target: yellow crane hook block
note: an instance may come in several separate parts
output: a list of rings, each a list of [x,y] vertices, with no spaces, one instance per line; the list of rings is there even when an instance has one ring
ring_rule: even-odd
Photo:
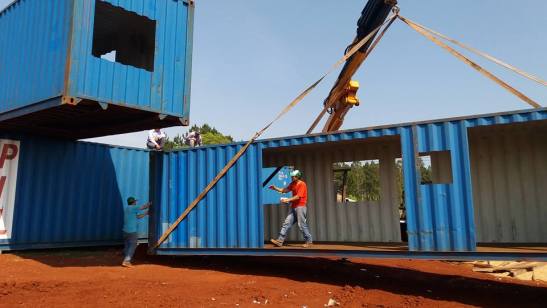
[[[346,94],[344,95],[343,102],[347,104],[350,104],[358,106],[359,104],[359,99],[357,98],[357,94],[356,94],[359,88],[359,82],[355,80],[351,80],[348,84],[346,88]]]

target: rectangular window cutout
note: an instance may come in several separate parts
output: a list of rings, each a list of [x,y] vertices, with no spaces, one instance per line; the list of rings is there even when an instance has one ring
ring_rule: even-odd
[[[452,176],[451,159],[450,151],[432,151],[434,152],[420,153],[418,160],[418,165],[420,170],[421,178],[421,184],[451,184],[453,180]]]
[[[365,160],[363,161],[333,163],[334,185],[336,196],[336,201],[340,203],[347,203],[363,201],[376,201],[380,200],[380,185],[379,160]]]
[[[116,62],[135,67],[144,69],[151,72],[154,70],[155,36],[156,30],[156,21],[121,8],[100,0],[96,0],[95,5],[95,11],[93,37],[92,55],[112,62]]]

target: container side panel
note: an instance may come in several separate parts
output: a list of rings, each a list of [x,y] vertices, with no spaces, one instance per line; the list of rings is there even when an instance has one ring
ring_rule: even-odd
[[[417,212],[420,218],[420,239],[421,243],[420,250],[451,251],[466,251],[475,249],[475,237],[469,155],[466,127],[462,121],[451,121],[451,122],[416,125],[417,137],[417,147],[419,153],[428,153],[438,151],[450,151],[450,166],[448,160],[444,161],[445,165],[431,165],[433,174],[435,169],[451,170],[451,183],[426,183],[419,184],[419,207]],[[432,157],[431,162],[436,162]]]
[[[184,109],[184,98],[188,87],[186,85],[188,71],[191,43],[188,39],[187,34],[192,26],[189,22],[189,7],[186,1],[158,0],[145,0],[141,1],[123,0],[100,0],[113,6],[115,10],[122,10],[129,14],[138,16],[153,22],[155,26],[154,55],[153,66],[149,69],[142,68],[127,64],[123,64],[117,60],[120,56],[100,57],[93,54],[94,37],[98,31],[95,22],[101,13],[97,11],[95,0],[75,0],[79,9],[75,10],[75,21],[74,36],[71,56],[70,85],[69,89],[72,96],[103,102],[121,105],[181,117],[187,116]],[[113,25],[118,21],[114,20]]]
[[[262,167],[261,154],[258,145],[253,144],[231,170],[228,172],[178,227],[160,248],[237,248],[241,247],[252,248],[262,248],[264,239],[262,233],[263,224],[260,220],[262,216],[262,190],[259,178]],[[156,224],[160,226],[158,237],[184,212],[187,207],[235,154],[240,149],[242,145],[231,145],[227,146],[207,147],[155,155],[162,155],[163,166],[156,164],[156,174],[162,174],[158,168],[163,168],[163,178],[153,181],[155,196],[155,214]]]
[[[423,219],[420,213],[419,204],[421,197],[418,191],[419,180],[416,166],[417,152],[415,139],[416,131],[411,127],[403,127],[400,129],[401,133],[401,142],[402,162],[404,189],[405,204],[407,216],[407,230],[409,250],[413,251],[424,250],[424,238],[429,237],[429,233],[423,233]]]
[[[24,107],[56,97],[61,96],[64,90],[64,82],[69,41],[69,37],[72,15],[72,1],[66,0],[39,1],[34,0],[19,0],[0,14],[0,86],[0,114],[9,111]]]
[[[137,197],[139,204],[148,202],[149,176],[149,155],[147,151],[121,148],[82,142],[71,142],[27,136],[0,136],[4,138],[21,141],[20,158],[19,162],[14,213],[13,235],[10,240],[0,241],[0,247],[22,249],[37,246],[61,247],[66,246],[119,242],[122,238],[123,216],[123,205],[129,196]],[[147,238],[147,220],[142,218],[139,222],[139,234],[141,238]]]

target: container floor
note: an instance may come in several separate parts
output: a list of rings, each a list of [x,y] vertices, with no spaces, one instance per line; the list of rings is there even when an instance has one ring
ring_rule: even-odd
[[[336,243],[317,243],[313,245],[313,249],[324,250],[353,250],[376,251],[408,251],[408,247],[407,243],[346,243],[342,244]],[[547,253],[547,244],[536,243],[526,244],[506,244],[484,243],[478,243],[477,252],[497,252],[520,253]],[[266,243],[264,249],[307,249],[302,247],[302,243],[290,242],[292,243],[287,243],[282,247],[276,247],[272,244]]]

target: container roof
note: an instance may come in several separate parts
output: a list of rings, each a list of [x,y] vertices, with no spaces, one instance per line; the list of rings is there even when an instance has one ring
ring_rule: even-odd
[[[475,115],[430,120],[401,123],[344,130],[330,133],[320,133],[305,135],[300,135],[262,139],[257,140],[255,143],[260,144],[265,148],[273,148],[289,146],[296,146],[317,143],[347,141],[357,139],[384,137],[399,135],[401,128],[414,126],[435,125],[443,125],[447,123],[451,123],[463,121],[465,126],[469,128],[479,126],[500,125],[542,120],[547,120],[547,107],[542,108],[530,109]],[[204,146],[196,149],[201,149],[209,147],[219,147],[245,144],[247,142],[237,142],[229,144]],[[183,148],[174,151],[186,151],[195,149],[197,148]]]
[[[547,108],[538,108],[536,109],[529,109],[496,113],[456,117],[422,121],[377,126],[345,130],[329,133],[322,133],[265,139],[257,141],[267,148],[289,146],[301,145],[313,143],[331,142],[378,137],[400,135],[400,129],[404,127],[431,125],[442,125],[446,123],[463,121],[466,127],[484,126],[516,123],[541,120],[547,120]]]

